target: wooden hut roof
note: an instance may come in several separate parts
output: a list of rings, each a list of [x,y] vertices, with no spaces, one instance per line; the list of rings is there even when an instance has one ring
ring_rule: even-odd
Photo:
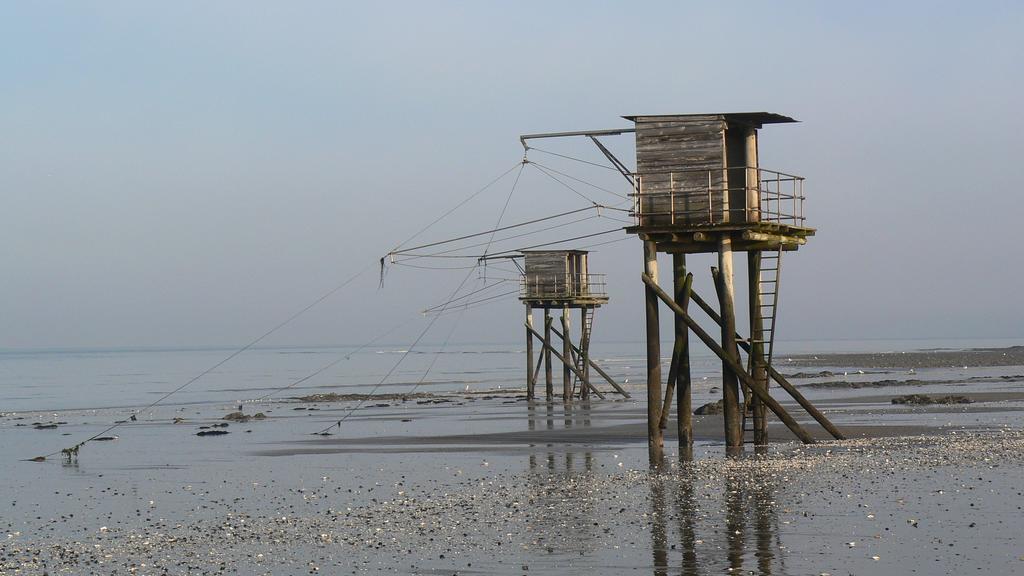
[[[622,117],[633,122],[648,121],[658,121],[663,122],[676,120],[683,121],[687,119],[714,116],[721,117],[731,123],[740,123],[750,125],[758,128],[765,124],[799,122],[790,117],[774,113],[762,112],[744,112],[742,113],[723,113],[689,114],[649,115],[640,115],[624,116]]]
[[[584,250],[570,249],[564,250],[521,250],[520,253],[525,254],[553,254],[557,253],[570,254],[588,254],[588,251]]]

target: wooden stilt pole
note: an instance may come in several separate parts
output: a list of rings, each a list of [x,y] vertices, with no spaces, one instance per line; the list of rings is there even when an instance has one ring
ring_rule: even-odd
[[[589,336],[583,332],[587,329],[587,320],[588,310],[585,306],[580,308],[580,326],[581,334],[580,339],[579,354],[580,360],[579,364],[582,368],[585,380],[589,383],[589,346],[590,340]],[[589,396],[590,387],[585,385],[581,387],[581,399],[588,400]]]
[[[674,323],[676,329],[672,356],[668,376],[666,382],[666,387],[660,422],[660,427],[664,430],[667,426],[668,420],[677,383],[682,365],[682,357],[684,350],[685,325],[675,318]],[[685,270],[685,264],[680,268],[677,261],[677,257],[686,257],[680,254],[673,254],[673,277],[676,302],[686,309],[688,304],[688,298],[685,294],[687,281],[692,282],[692,275],[688,279]],[[677,423],[680,416],[677,414]]]
[[[563,364],[563,390],[562,395],[564,403],[572,400],[573,392],[573,382],[572,380],[573,372],[570,368],[571,363],[570,325],[569,308],[564,306],[561,319],[563,334],[563,348],[562,352]]]
[[[844,440],[845,437],[837,427],[808,400],[780,373],[774,367],[768,366],[768,374],[789,394],[825,429],[837,440]],[[721,326],[722,320],[715,309],[695,292],[691,291],[691,300],[695,303],[715,322]],[[742,347],[749,353],[749,346],[738,333],[736,337]]]
[[[645,295],[647,354],[647,391],[648,413],[648,436],[649,448],[652,455],[660,455],[663,447],[663,434],[660,427],[661,397],[660,336],[658,300],[657,294],[653,288],[657,286],[658,278],[657,247],[655,241],[645,240],[644,245],[645,276],[654,284],[648,284]]]
[[[691,379],[689,352],[689,329],[681,319],[675,317],[675,332],[677,342],[681,342],[681,347],[676,375],[677,411],[677,434],[679,446],[692,450],[693,441],[692,422]],[[687,273],[685,254],[673,254],[673,268],[675,295],[675,300],[683,310],[687,310],[692,288],[692,274]]]
[[[591,367],[600,375],[619,393],[626,398],[630,398],[632,396],[627,392],[616,382],[597,364],[593,360],[588,358],[588,365]],[[554,334],[557,338],[562,338],[562,333],[555,328],[551,328]],[[578,354],[580,350],[573,345],[573,350]],[[592,387],[594,390],[596,387]]]
[[[684,321],[689,329],[736,374],[739,379],[752,388],[752,392],[760,397],[770,410],[804,443],[810,444],[816,441],[788,413],[785,409],[764,390],[760,389],[739,363],[734,360],[703,328],[647,275],[643,273],[642,278],[645,284]]]
[[[531,304],[526,304],[526,322],[528,328],[526,332],[526,347],[527,365],[526,369],[527,383],[527,399],[532,401],[535,397],[535,383],[536,385],[534,366],[534,337],[532,332],[533,322],[533,312]]]
[[[533,381],[535,385],[539,381],[540,371],[544,366],[544,356],[545,352],[542,344],[541,349],[538,353],[537,358],[535,364],[533,375]],[[543,340],[540,341],[543,343]]]
[[[544,308],[545,322],[545,330],[543,339],[544,343],[545,382],[546,386],[545,392],[547,401],[553,401],[553,374],[551,354],[551,329],[552,321],[549,308]]]
[[[750,329],[749,333],[751,337],[749,347],[751,376],[765,391],[769,389],[762,318],[762,303],[759,285],[761,262],[761,251],[748,251],[748,290]],[[755,396],[750,399],[750,408],[746,413],[753,419],[754,441],[755,446],[763,446],[768,444],[767,427],[767,411],[760,399]]]
[[[587,400],[589,400],[589,393],[592,391],[602,399],[606,397],[589,381],[589,374],[581,369],[584,365],[579,362],[580,349],[577,346],[570,343],[571,353],[570,359],[577,368],[575,373],[581,375],[581,389],[580,394],[582,399],[585,391]],[[561,337],[560,333],[556,330],[554,330],[555,335]],[[588,403],[586,409],[589,410],[589,405]]]
[[[739,354],[736,342],[733,275],[733,260],[731,238],[727,235],[722,235],[719,242],[719,266],[716,279],[716,285],[718,292],[722,319],[721,344],[728,357],[739,364]],[[723,362],[722,383],[726,445],[728,449],[739,449],[743,448],[742,424],[740,408],[738,377],[730,362]]]
[[[583,381],[583,373],[571,361],[571,357],[565,357],[552,347],[549,341],[544,343],[545,349],[555,356],[559,361],[563,362],[564,365],[569,366],[570,370]],[[584,385],[588,385],[591,387],[591,391],[601,399],[605,398],[601,392],[584,380]],[[540,335],[534,331],[534,333],[539,339]]]
[[[662,430],[666,429],[672,406],[672,400],[675,389],[675,384],[678,367],[678,350],[674,343],[668,374],[666,381],[665,391],[660,414],[659,426]]]

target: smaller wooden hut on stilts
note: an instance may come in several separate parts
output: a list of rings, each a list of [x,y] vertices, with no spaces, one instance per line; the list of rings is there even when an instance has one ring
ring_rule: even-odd
[[[535,399],[540,369],[544,367],[545,398],[551,402],[555,397],[553,356],[562,366],[562,400],[567,403],[576,397],[585,400],[592,394],[604,399],[604,394],[591,380],[592,369],[611,385],[616,393],[629,397],[628,393],[591,359],[589,352],[595,311],[608,302],[603,275],[591,274],[588,268],[588,252],[579,250],[541,250],[521,252],[524,262],[521,280],[520,300],[525,304],[526,314],[527,395],[530,400]],[[571,326],[571,312],[574,308],[580,311],[578,337],[574,344]],[[542,332],[535,329],[534,308],[543,310]],[[561,310],[561,330],[553,326],[552,310]],[[561,352],[553,345],[552,335],[562,341]],[[540,354],[535,358],[535,342],[540,342]]]

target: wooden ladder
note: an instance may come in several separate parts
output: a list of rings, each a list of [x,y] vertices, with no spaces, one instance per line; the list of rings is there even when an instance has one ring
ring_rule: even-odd
[[[781,245],[777,250],[762,251],[760,258],[760,269],[757,284],[757,299],[760,315],[760,339],[750,339],[751,345],[760,344],[764,354],[766,376],[770,371],[773,357],[782,259]],[[745,443],[754,443],[753,433],[758,427],[760,423],[752,408],[751,403],[747,402],[744,407],[742,426]],[[749,361],[749,369],[753,372],[753,357]]]
[[[580,354],[573,353],[573,359],[579,373],[586,373],[588,367],[583,363],[585,362],[584,353],[589,359],[589,348],[594,316],[594,310],[588,310],[584,307],[583,312],[583,320],[581,328],[581,333],[579,345]],[[578,375],[574,375],[574,379],[573,393],[575,394],[580,391],[581,396],[584,385]]]

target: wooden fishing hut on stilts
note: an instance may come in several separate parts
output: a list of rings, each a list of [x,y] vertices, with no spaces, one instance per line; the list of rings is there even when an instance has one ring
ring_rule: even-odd
[[[743,449],[746,431],[756,446],[767,444],[767,412],[773,412],[797,438],[808,444],[815,440],[769,393],[772,379],[834,438],[843,439],[842,433],[772,366],[783,252],[796,251],[816,230],[805,225],[803,177],[761,168],[758,161],[758,130],[767,124],[796,122],[791,118],[769,112],[627,116],[635,128],[531,134],[519,136],[525,151],[531,150],[528,141],[545,138],[587,137],[633,187],[633,224],[625,229],[643,240],[647,357],[648,439],[653,456],[661,456],[663,437],[675,393],[679,447],[688,453],[693,444],[689,339],[691,331],[722,360],[725,433],[727,449],[732,454]],[[686,254],[718,253],[718,266],[711,268],[720,307],[716,310],[692,289],[692,274],[687,270]],[[747,252],[749,338],[740,337],[736,327],[733,252]],[[674,342],[667,382],[662,393],[659,299],[674,312]],[[636,134],[636,170],[630,170],[599,139],[629,133]],[[671,296],[659,286],[657,253],[671,253],[673,288]],[[711,336],[688,313],[691,300],[720,326],[720,339]],[[748,354],[746,368],[740,356],[741,347]]]
[[[635,123],[636,153],[633,215],[635,224],[625,229],[643,240],[647,350],[648,438],[651,449],[660,453],[673,393],[677,395],[678,430],[680,447],[692,445],[688,332],[696,334],[722,361],[722,384],[726,446],[729,452],[741,451],[748,431],[755,446],[767,444],[767,413],[770,409],[802,442],[813,443],[813,437],[769,394],[769,382],[773,379],[837,440],[844,436],[772,366],[782,254],[799,248],[816,230],[805,226],[803,177],[761,168],[758,162],[758,131],[763,125],[794,122],[791,117],[762,113],[635,116],[625,117]],[[718,253],[718,266],[711,268],[720,307],[716,311],[692,290],[692,275],[686,268],[686,254]],[[747,252],[749,338],[740,337],[736,329],[733,253]],[[668,305],[675,315],[675,339],[664,397],[662,393],[659,300]],[[720,325],[720,342],[701,328],[688,312],[692,300]],[[672,254],[673,295],[659,287],[658,252]],[[749,360],[744,368],[739,350],[746,350]]]
[[[591,392],[603,399],[605,395],[590,381],[591,367],[599,374],[620,394],[628,398],[628,394],[602,369],[590,357],[589,352],[594,315],[598,307],[608,302],[603,275],[589,273],[588,252],[580,250],[536,250],[520,252],[524,261],[519,299],[525,304],[526,312],[527,397],[531,400],[535,399],[537,383],[541,366],[545,371],[545,396],[548,401],[554,400],[553,355],[562,365],[562,400],[569,403],[577,394],[583,400],[589,399]],[[570,315],[572,309],[580,309],[580,325],[578,345],[572,343]],[[543,335],[534,328],[534,309],[543,309]],[[552,310],[561,310],[561,331],[553,327]],[[562,341],[562,351],[557,351],[551,343],[553,334]],[[541,353],[535,362],[534,352],[535,340],[541,343]]]

